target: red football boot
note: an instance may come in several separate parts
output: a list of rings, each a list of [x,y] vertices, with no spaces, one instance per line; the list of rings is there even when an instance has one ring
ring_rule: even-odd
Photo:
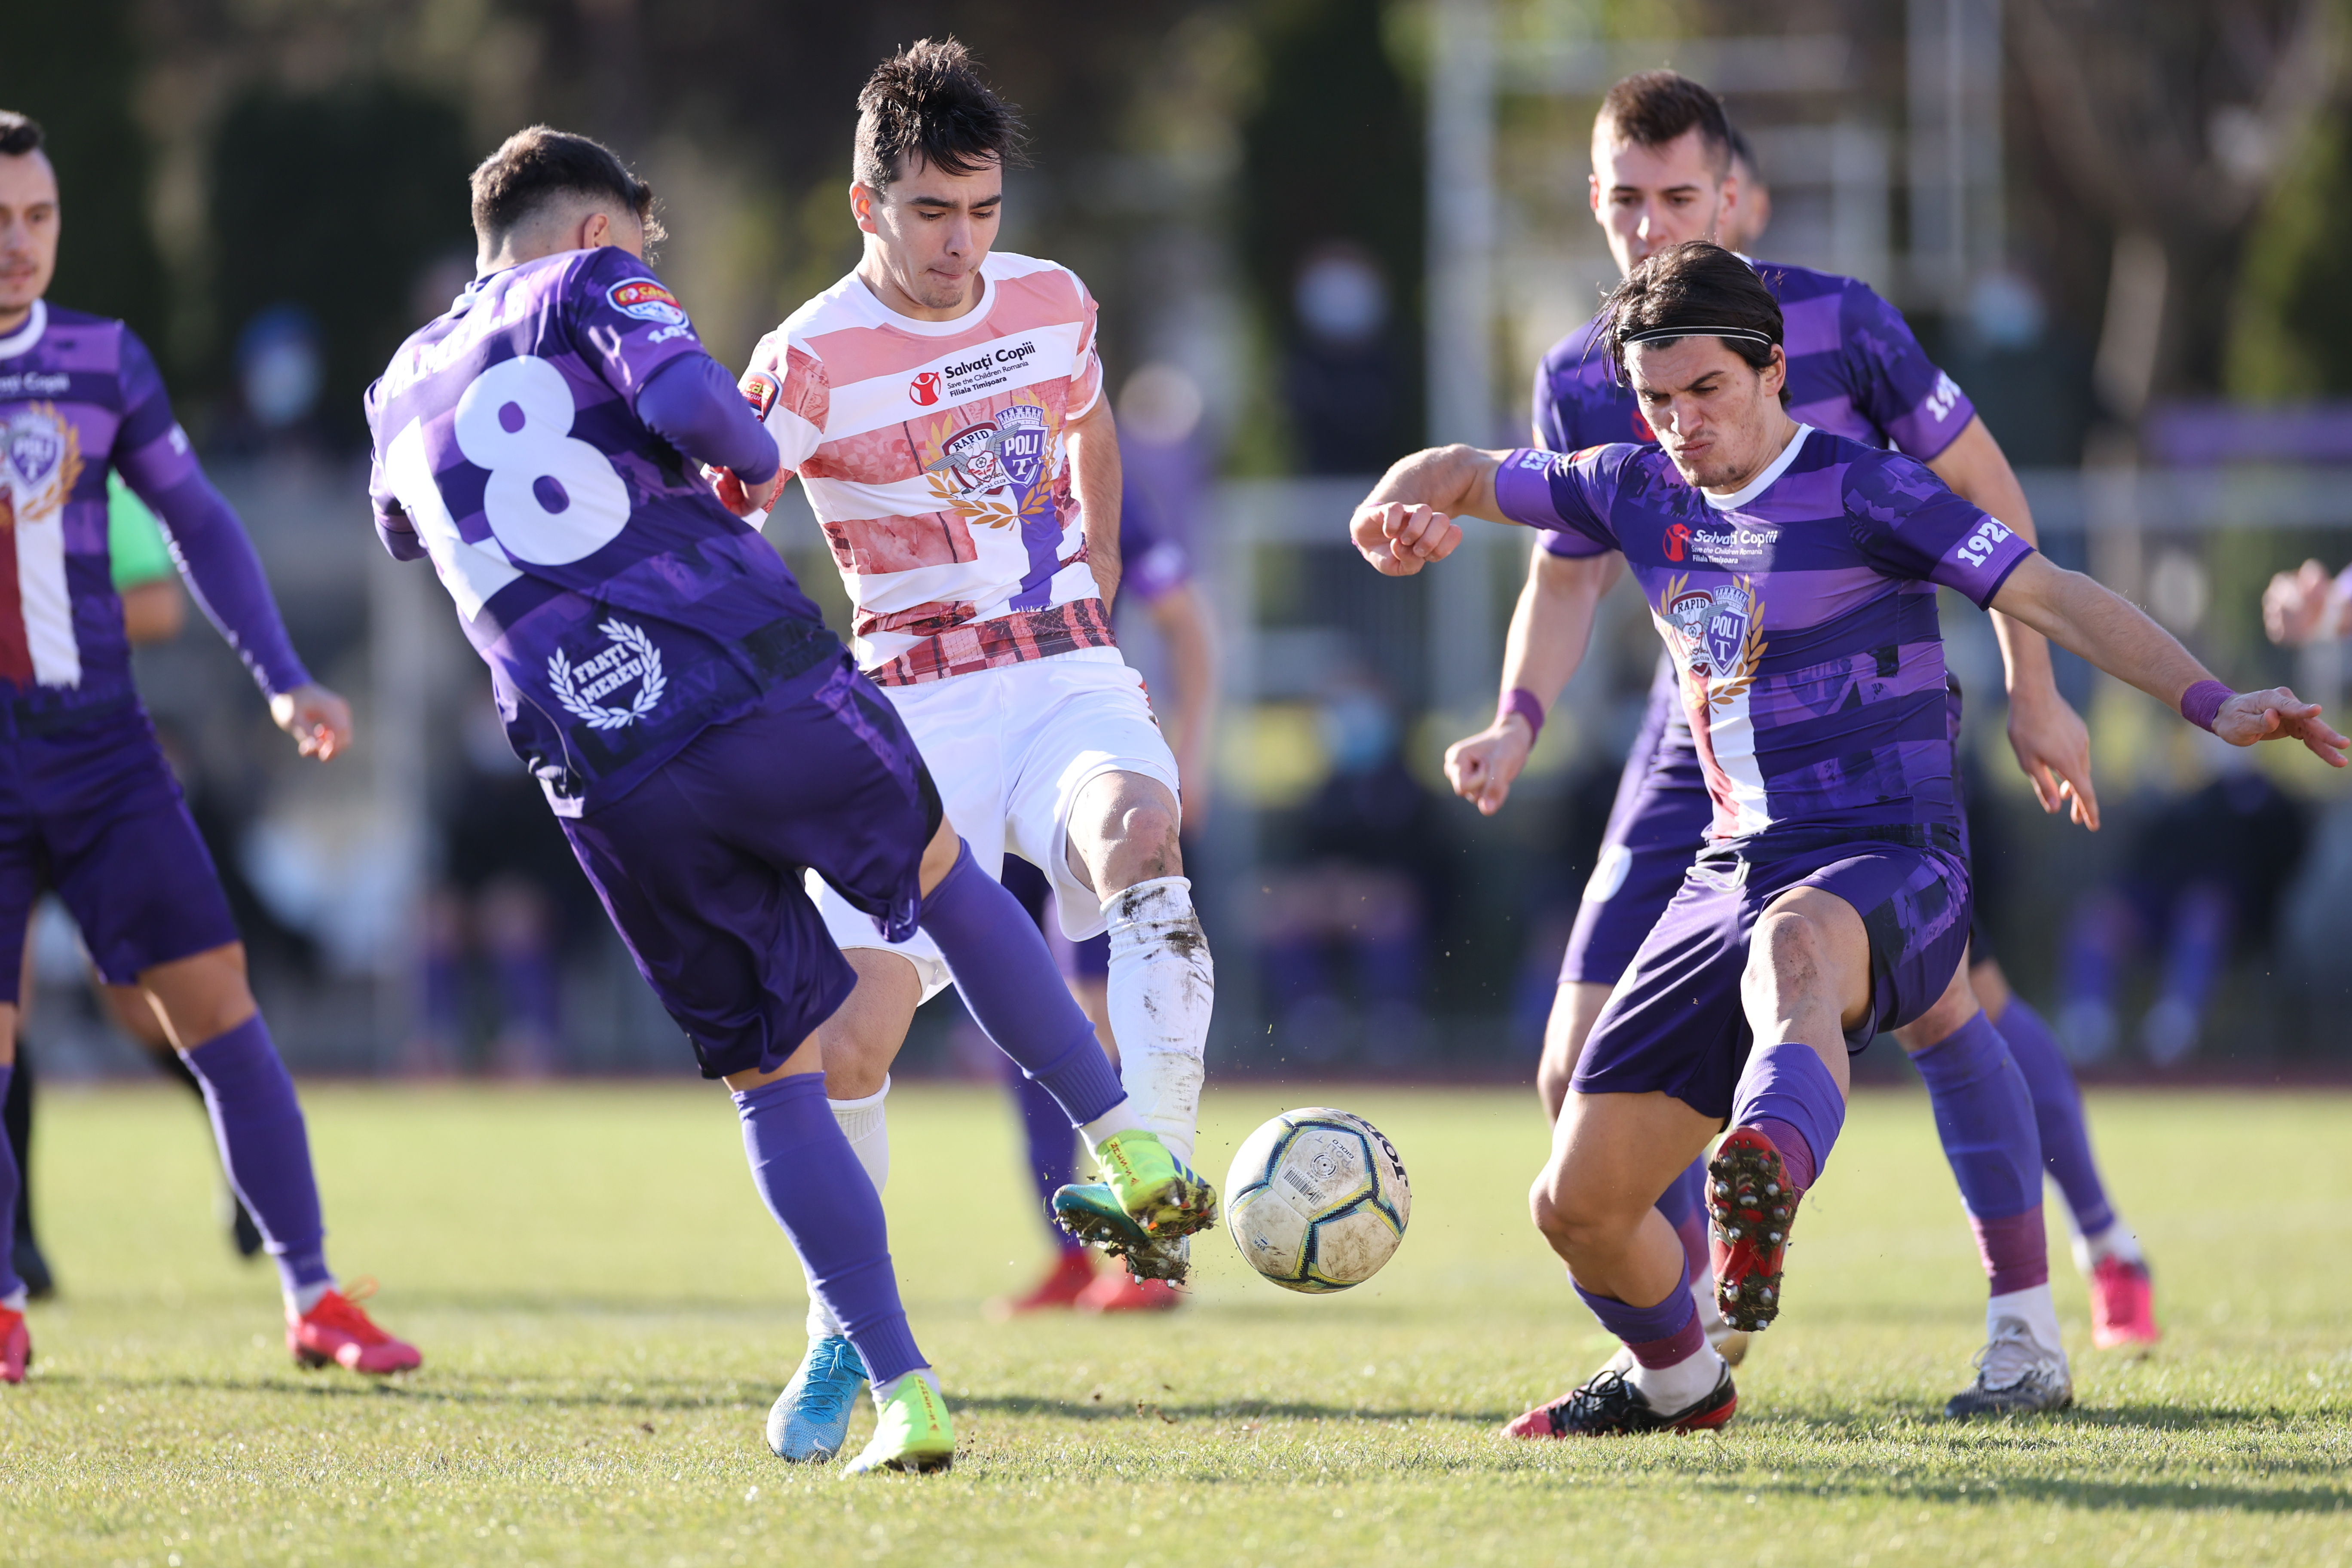
[[[348,1296],[331,1288],[308,1312],[298,1316],[289,1306],[288,1316],[288,1345],[297,1363],[309,1369],[334,1363],[357,1372],[382,1374],[414,1369],[421,1363],[421,1353],[414,1347],[391,1336],[374,1324],[356,1302],[373,1294],[373,1281],[358,1281]]]
[[[1711,1222],[1710,1248],[1718,1310],[1730,1328],[1749,1333],[1766,1328],[1778,1315],[1788,1233],[1801,1195],[1790,1182],[1780,1154],[1768,1135],[1753,1127],[1738,1127],[1725,1137],[1709,1164],[1706,1200]]]
[[[988,1316],[999,1321],[1038,1311],[1074,1308],[1096,1279],[1093,1254],[1082,1248],[1062,1249],[1049,1272],[1031,1291],[1020,1297],[993,1299],[985,1305]]]
[[[2153,1311],[2151,1276],[2145,1264],[2110,1256],[2097,1260],[2089,1281],[2094,1343],[2100,1349],[2154,1345],[2161,1336]]]
[[[1092,1314],[1162,1311],[1171,1310],[1182,1304],[1182,1296],[1166,1279],[1137,1279],[1121,1268],[1097,1278],[1074,1305],[1079,1312]]]
[[[1531,1409],[1501,1428],[1501,1435],[1516,1438],[1542,1439],[1708,1430],[1724,1426],[1736,1412],[1737,1395],[1731,1372],[1726,1365],[1713,1392],[1680,1412],[1658,1413],[1621,1372],[1606,1368],[1576,1389],[1549,1403]]]
[[[0,1383],[17,1384],[24,1381],[31,1358],[29,1335],[23,1312],[0,1307]]]

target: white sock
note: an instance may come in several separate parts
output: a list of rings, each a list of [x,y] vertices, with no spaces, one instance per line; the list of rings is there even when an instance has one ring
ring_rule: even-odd
[[[1099,1160],[1100,1148],[1108,1138],[1120,1132],[1143,1130],[1145,1125],[1137,1113],[1131,1096],[1101,1116],[1082,1125],[1078,1130],[1081,1138],[1090,1152]]]
[[[297,1316],[306,1315],[314,1309],[326,1293],[336,1289],[336,1281],[331,1277],[326,1280],[300,1287],[291,1292],[283,1293],[288,1308]]]
[[[885,1102],[892,1083],[887,1074],[882,1087],[874,1095],[854,1100],[828,1100],[827,1104],[878,1195],[886,1189],[889,1165],[889,1155]],[[812,1291],[806,1328],[811,1338],[839,1336],[843,1331]]]
[[[887,1384],[871,1384],[871,1391],[877,1408],[881,1407],[899,1388],[907,1378],[918,1378],[929,1385],[935,1394],[941,1394],[940,1380],[935,1371],[927,1366],[912,1370],[888,1381]]]
[[[1206,1041],[1214,998],[1214,966],[1183,877],[1148,879],[1114,894],[1103,903],[1110,942],[1108,983],[1108,1015],[1130,1106],[1145,1129],[1157,1134],[1180,1162],[1190,1166],[1196,1139]]]
[[[2095,1236],[2085,1237],[2078,1232],[2074,1236],[2073,1251],[2079,1271],[2087,1277],[2100,1260],[2111,1257],[2130,1264],[2143,1264],[2144,1258],[2136,1236],[2125,1223],[2118,1219]]]
[[[1712,1347],[1703,1343],[1696,1352],[1666,1368],[1652,1368],[1636,1363],[1625,1375],[1628,1382],[1640,1391],[1654,1411],[1668,1415],[1685,1409],[1710,1394],[1720,1381],[1725,1363]]]
[[[28,1302],[28,1288],[20,1284],[18,1288],[0,1298],[0,1309],[20,1313],[26,1311]]]
[[[2000,1321],[2006,1317],[2024,1322],[2041,1345],[2053,1352],[2063,1351],[2063,1341],[2049,1285],[2044,1285],[1990,1297],[1987,1311],[1988,1341],[1991,1338]]]

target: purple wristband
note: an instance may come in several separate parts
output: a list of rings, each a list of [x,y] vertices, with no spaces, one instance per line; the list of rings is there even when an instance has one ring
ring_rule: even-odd
[[[2183,694],[2180,702],[2181,714],[2190,722],[2210,732],[2220,710],[2235,693],[2229,686],[2217,680],[2204,679],[2191,685]]]
[[[1504,695],[1498,704],[1496,722],[1499,724],[1511,714],[1517,713],[1526,721],[1531,731],[1531,742],[1539,736],[1545,721],[1545,708],[1535,696],[1524,688],[1513,688]]]

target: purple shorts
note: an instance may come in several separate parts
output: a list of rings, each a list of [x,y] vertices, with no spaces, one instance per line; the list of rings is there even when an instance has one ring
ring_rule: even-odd
[[[1861,915],[1869,939],[1872,982],[1871,1013],[1845,1043],[1858,1052],[1879,1032],[1901,1026],[1930,1008],[1949,984],[1966,945],[1971,901],[1969,870],[1954,835],[1934,848],[1888,841],[1898,834],[1924,843],[1928,835],[1912,830],[1856,831],[1791,837],[1768,859],[1749,860],[1725,849],[1700,855],[1597,1020],[1577,1068],[1572,1087],[1583,1094],[1664,1091],[1711,1117],[1725,1119],[1753,1039],[1739,995],[1749,936],[1757,920],[1778,897],[1799,886],[1815,886],[1843,900]]]
[[[1670,662],[1663,658],[1649,696],[1643,726],[1628,755],[1592,876],[1588,883],[1560,968],[1559,982],[1614,985],[1676,893],[1712,823],[1713,805],[1696,749],[1681,726],[1670,742],[1668,726],[1679,700]],[[1972,908],[1969,954],[1973,965],[1993,961],[1991,940]],[[1958,748],[1963,700],[1956,679],[1948,689],[1948,729]]]
[[[11,956],[0,968],[0,1000],[18,1002],[20,979],[15,955],[22,952],[31,908],[44,888],[54,888],[79,926],[96,967],[108,984],[126,984],[148,968],[239,941],[213,862],[193,823],[143,708],[127,700],[68,729],[14,735],[8,715],[0,709],[0,951]]]
[[[775,689],[750,714],[708,728],[633,790],[561,826],[642,973],[689,1038],[706,1079],[777,1068],[844,1002],[856,978],[802,885],[803,868],[812,868],[897,941],[911,930],[920,903],[919,862],[942,817],[938,794],[898,715],[844,656]]]

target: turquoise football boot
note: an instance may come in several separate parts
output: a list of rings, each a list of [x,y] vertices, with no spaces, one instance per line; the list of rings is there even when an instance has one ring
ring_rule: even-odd
[[[812,1337],[802,1363],[772,1407],[766,1427],[767,1443],[778,1457],[792,1462],[826,1461],[837,1456],[846,1438],[852,1408],[866,1382],[866,1365],[845,1336]]]

